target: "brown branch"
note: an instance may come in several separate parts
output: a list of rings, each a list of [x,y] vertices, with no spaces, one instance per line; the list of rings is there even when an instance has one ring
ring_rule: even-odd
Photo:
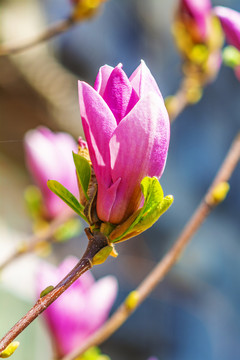
[[[14,46],[10,47],[12,46],[2,45],[0,48],[0,57],[2,56],[13,55],[33,47],[36,45],[48,40],[55,36],[60,34],[66,31],[76,23],[76,22],[72,16],[69,17],[51,26],[42,33],[35,38],[18,45]]]
[[[65,291],[71,286],[73,282],[77,280],[83,273],[90,269],[93,265],[93,259],[96,254],[104,247],[108,245],[106,238],[97,234],[92,234],[89,229],[85,229],[87,235],[89,240],[88,246],[82,258],[78,263],[65,278],[61,281],[48,293],[37,301],[35,305],[28,311],[26,315],[21,318],[8,332],[0,341],[0,353],[34,320],[52,303]]]
[[[171,123],[175,121],[177,117],[181,114],[187,106],[196,104],[201,98],[202,93],[206,84],[201,78],[194,79],[190,71],[188,75],[185,74],[182,80],[179,88],[173,96],[167,97],[166,105],[169,115],[170,121]]]
[[[224,161],[211,186],[206,195],[193,215],[184,228],[182,232],[171,249],[136,289],[137,300],[137,304],[134,308],[130,308],[127,304],[125,300],[111,318],[80,347],[60,360],[72,360],[84,353],[90,347],[100,344],[112,335],[128,318],[134,310],[138,307],[165,276],[177,261],[179,257],[193,236],[214,207],[218,204],[214,199],[212,195],[213,191],[218,184],[228,181],[232,174],[240,159],[240,133],[234,141]]]
[[[35,250],[38,244],[43,243],[41,242],[46,241],[50,242],[52,237],[55,233],[57,229],[73,216],[74,212],[67,211],[52,221],[47,228],[30,237],[28,240],[21,242],[17,249],[6,259],[4,261],[0,266],[0,272],[13,261],[22,256]]]

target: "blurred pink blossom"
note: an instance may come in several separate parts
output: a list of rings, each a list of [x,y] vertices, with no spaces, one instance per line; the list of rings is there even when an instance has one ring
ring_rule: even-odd
[[[28,131],[25,136],[24,142],[27,166],[37,186],[40,188],[43,198],[45,216],[48,218],[53,218],[61,213],[64,209],[68,209],[66,204],[48,188],[47,181],[52,178],[60,182],[74,194],[78,195],[78,188],[75,173],[75,168],[72,156],[72,151],[77,151],[77,144],[73,138],[68,134],[62,132],[54,133],[45,127],[38,127],[37,129]]]
[[[217,17],[218,17],[221,23],[224,32],[226,36],[227,42],[231,45],[235,47],[240,51],[240,13],[232,9],[225,7],[219,6],[214,8],[214,12]]]
[[[63,356],[72,351],[81,344],[104,323],[108,316],[111,308],[116,297],[118,288],[117,281],[114,276],[107,276],[95,282],[93,275],[88,271],[72,284],[70,288],[66,291],[52,304],[45,310],[43,314],[49,328],[59,357]],[[77,264],[78,259],[74,257],[68,257],[62,262],[58,268],[48,263],[43,263],[39,269],[37,276],[37,291],[39,295],[43,289],[50,285],[55,285]]]
[[[196,37],[199,42],[205,42],[209,34],[209,19],[211,16],[211,4],[210,0],[180,0],[180,12],[183,18],[185,16],[185,21],[189,23],[189,29],[194,32]]]

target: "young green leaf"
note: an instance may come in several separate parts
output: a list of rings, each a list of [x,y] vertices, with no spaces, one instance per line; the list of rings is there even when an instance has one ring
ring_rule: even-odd
[[[87,193],[88,188],[91,177],[91,167],[87,159],[86,159],[82,156],[73,152],[73,157],[77,173],[78,179],[83,191],[85,196],[88,201],[89,199],[89,197]]]
[[[168,196],[163,198],[164,194],[160,184],[156,177],[151,178],[146,176],[141,182],[141,186],[142,192],[144,196],[144,204],[142,208],[138,210],[128,219],[122,224],[116,227],[110,235],[110,241],[115,242],[125,240],[142,232],[153,225],[157,220],[167,209],[171,204],[173,200],[173,196]]]
[[[47,183],[48,186],[51,191],[52,191],[58,196],[73,210],[87,222],[87,219],[83,213],[84,208],[78,201],[73,194],[69,191],[61,184],[58,181],[54,180],[49,180]]]
[[[164,198],[163,199],[160,204],[156,207],[151,208],[151,210],[143,215],[139,222],[135,224],[133,228],[124,235],[119,241],[123,241],[128,239],[141,233],[151,227],[159,218],[171,205],[173,201],[173,196],[169,195]]]

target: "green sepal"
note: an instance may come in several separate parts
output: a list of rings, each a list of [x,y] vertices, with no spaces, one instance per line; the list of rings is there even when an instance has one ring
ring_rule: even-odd
[[[144,204],[142,208],[138,210],[133,214],[122,224],[116,227],[109,236],[109,240],[114,243],[117,242],[122,241],[141,233],[153,225],[164,212],[169,208],[173,201],[173,197],[170,195],[164,198],[164,194],[160,184],[156,177],[151,178],[146,176],[141,182],[141,186],[142,192],[144,196]]]
[[[68,190],[61,184],[58,181],[54,180],[48,180],[47,184],[50,190],[56,194],[58,196],[73,210],[87,222],[88,222],[87,218],[86,217],[83,213],[84,208],[78,201],[72,193]]]
[[[93,265],[98,265],[104,263],[112,251],[113,249],[114,248],[110,245],[108,245],[104,247],[99,251],[94,256],[92,261]]]
[[[89,197],[87,193],[91,176],[91,167],[87,159],[80,155],[73,152],[73,158],[76,169],[77,174],[80,185],[82,189],[87,200],[89,200]]]
[[[120,241],[126,240],[131,237],[135,236],[141,233],[151,227],[159,218],[163,213],[167,211],[167,210],[171,205],[173,201],[173,195],[169,195],[164,198],[163,199],[161,203],[156,207],[151,209],[148,213],[141,218],[137,224],[133,227],[132,231],[128,232],[125,237],[123,237]]]

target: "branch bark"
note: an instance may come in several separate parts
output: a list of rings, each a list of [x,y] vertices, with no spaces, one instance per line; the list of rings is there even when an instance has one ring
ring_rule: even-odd
[[[67,211],[52,221],[47,228],[40,232],[36,234],[31,236],[28,240],[24,241],[21,242],[19,247],[6,259],[4,261],[0,266],[0,272],[8,265],[15,260],[23,255],[28,253],[34,251],[37,245],[44,241],[46,241],[50,242],[51,237],[53,236],[57,229],[73,216],[74,212]]]
[[[78,263],[64,279],[60,282],[48,293],[37,301],[35,305],[14,325],[0,341],[0,353],[33,321],[52,303],[65,291],[85,272],[90,269],[93,265],[93,259],[96,254],[104,247],[108,244],[107,239],[103,237],[98,237],[91,233],[89,229],[84,229],[87,235],[89,240],[88,246],[82,258]]]
[[[0,48],[0,57],[3,56],[11,55],[19,53],[23,51],[31,48],[41,43],[50,39],[55,36],[60,34],[66,31],[76,23],[76,22],[72,16],[69,17],[59,22],[55,24],[54,24],[43,32],[43,33],[39,35],[35,38],[12,47],[5,45],[7,46],[2,45]]]

